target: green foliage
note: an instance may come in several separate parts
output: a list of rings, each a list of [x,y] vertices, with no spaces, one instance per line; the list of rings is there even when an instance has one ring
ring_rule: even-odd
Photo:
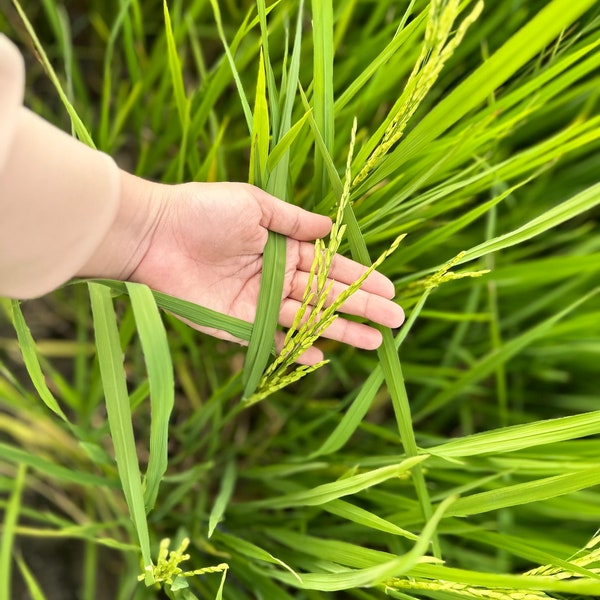
[[[38,302],[2,302],[0,328],[0,600],[22,585],[34,599],[57,595],[26,553],[10,560],[21,540],[69,540],[83,549],[80,597],[91,600],[106,568],[105,548],[119,556],[114,579],[119,600],[152,598],[315,599],[330,597],[534,600],[600,595],[598,541],[600,418],[597,404],[600,339],[598,206],[600,202],[600,16],[594,0],[487,2],[448,0],[267,2],[200,0],[90,2],[72,12],[56,0],[22,1],[0,17],[0,28],[22,45],[28,62],[27,103],[40,114],[115,157],[136,174],[168,183],[191,180],[249,180],[287,201],[338,218],[331,240],[320,242],[304,306],[279,358],[273,356],[285,241],[274,235],[267,246],[259,312],[254,326],[131,283],[100,281],[70,285]],[[383,346],[374,354],[320,341],[329,364],[299,380],[290,362],[336,315],[326,308],[326,276],[333,252],[345,253],[366,264],[387,253],[401,235],[403,244],[378,267],[393,279],[408,320],[398,332],[383,331]],[[205,327],[216,327],[250,343],[248,351],[197,333],[174,316]],[[306,323],[309,301],[322,307]]]

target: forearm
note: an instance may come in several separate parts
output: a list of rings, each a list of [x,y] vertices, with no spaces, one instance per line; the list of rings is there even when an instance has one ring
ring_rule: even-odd
[[[38,296],[55,288],[77,273],[95,251],[113,222],[117,213],[120,193],[119,170],[111,158],[87,147],[44,121],[21,106],[16,115],[16,128],[4,163],[0,168],[0,294],[20,298]]]
[[[162,187],[121,172],[110,157],[88,147],[43,120],[21,105],[24,72],[22,60],[15,47],[0,35],[0,295],[18,298],[27,298],[41,295],[55,288],[75,275],[117,278],[126,278],[141,259],[159,209],[159,202],[151,200]]]

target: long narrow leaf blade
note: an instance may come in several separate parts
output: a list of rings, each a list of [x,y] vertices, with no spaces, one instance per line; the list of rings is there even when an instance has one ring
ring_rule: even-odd
[[[33,384],[40,397],[47,407],[51,410],[64,421],[68,423],[68,419],[50,390],[47,384],[41,368],[34,339],[26,323],[18,301],[11,301],[12,319],[23,358],[26,367]]]
[[[174,380],[173,367],[166,332],[150,289],[144,285],[128,282],[127,289],[130,297],[146,363],[150,388],[151,416],[150,439],[150,452],[145,481],[145,500],[146,512],[150,511],[155,503],[160,483],[167,469],[168,458],[168,434],[169,422],[174,403]]]
[[[120,478],[127,503],[140,543],[147,586],[153,583],[149,534],[145,506],[132,422],[132,417],[127,389],[117,324],[109,288],[101,284],[90,282],[89,287],[99,364],[103,383],[108,419]]]
[[[245,399],[251,397],[258,385],[259,381],[268,361],[276,331],[282,296],[282,292],[285,273],[286,247],[286,239],[282,235],[269,231],[269,240],[265,247],[263,257],[263,267],[256,316],[249,343],[243,374],[244,394]]]

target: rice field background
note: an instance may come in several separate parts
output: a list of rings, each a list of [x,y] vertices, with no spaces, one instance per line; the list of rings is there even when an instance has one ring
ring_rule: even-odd
[[[0,599],[293,599],[350,598],[542,600],[600,597],[600,299],[600,237],[597,230],[600,198],[600,10],[594,0],[471,1],[445,0],[181,1],[0,1],[0,29],[21,47],[28,65],[26,104],[46,118],[114,157],[121,166],[155,181],[250,181],[293,203],[337,218],[339,251],[368,265],[393,248],[379,269],[392,279],[408,320],[398,331],[384,330],[381,349],[367,352],[319,340],[329,364],[299,378],[287,367],[278,381],[263,361],[273,362],[270,344],[256,347],[251,337],[273,330],[268,309],[278,298],[270,291],[254,327],[133,284],[109,281],[73,282],[42,299],[25,302],[0,300]],[[217,324],[250,341],[251,350],[205,336],[177,320],[177,315],[199,324]],[[277,273],[277,260],[264,263],[267,274]]]

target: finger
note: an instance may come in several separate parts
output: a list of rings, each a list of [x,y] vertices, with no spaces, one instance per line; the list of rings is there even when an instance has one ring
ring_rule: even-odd
[[[308,241],[327,236],[332,226],[331,218],[316,214],[278,199],[254,186],[248,186],[251,193],[260,206],[262,213],[261,225],[270,230],[300,240]]]
[[[337,281],[347,284],[351,284],[360,278],[367,269],[364,265],[336,253],[332,263],[329,276]],[[393,298],[395,294],[395,290],[393,282],[385,276],[377,271],[373,271],[361,285],[361,289],[389,299]],[[299,255],[298,270],[309,272],[314,258],[314,245],[310,243],[301,243],[299,249]]]
[[[350,296],[339,308],[339,312],[362,317],[386,327],[397,328],[404,322],[404,313],[401,307],[393,301],[372,293],[359,289]],[[292,279],[289,298],[301,302],[309,279],[309,274],[303,271],[297,271]],[[328,284],[333,283],[324,306],[329,306],[338,296],[349,287],[345,284],[328,279]]]
[[[381,345],[382,339],[382,335],[377,329],[361,323],[356,323],[339,317],[323,332],[322,337],[338,341],[361,349],[372,350],[377,348]],[[290,327],[293,322],[298,309],[300,307],[300,303],[294,300],[288,299],[283,302],[279,317],[280,324],[286,327]],[[305,321],[308,316],[307,314],[302,321]]]

